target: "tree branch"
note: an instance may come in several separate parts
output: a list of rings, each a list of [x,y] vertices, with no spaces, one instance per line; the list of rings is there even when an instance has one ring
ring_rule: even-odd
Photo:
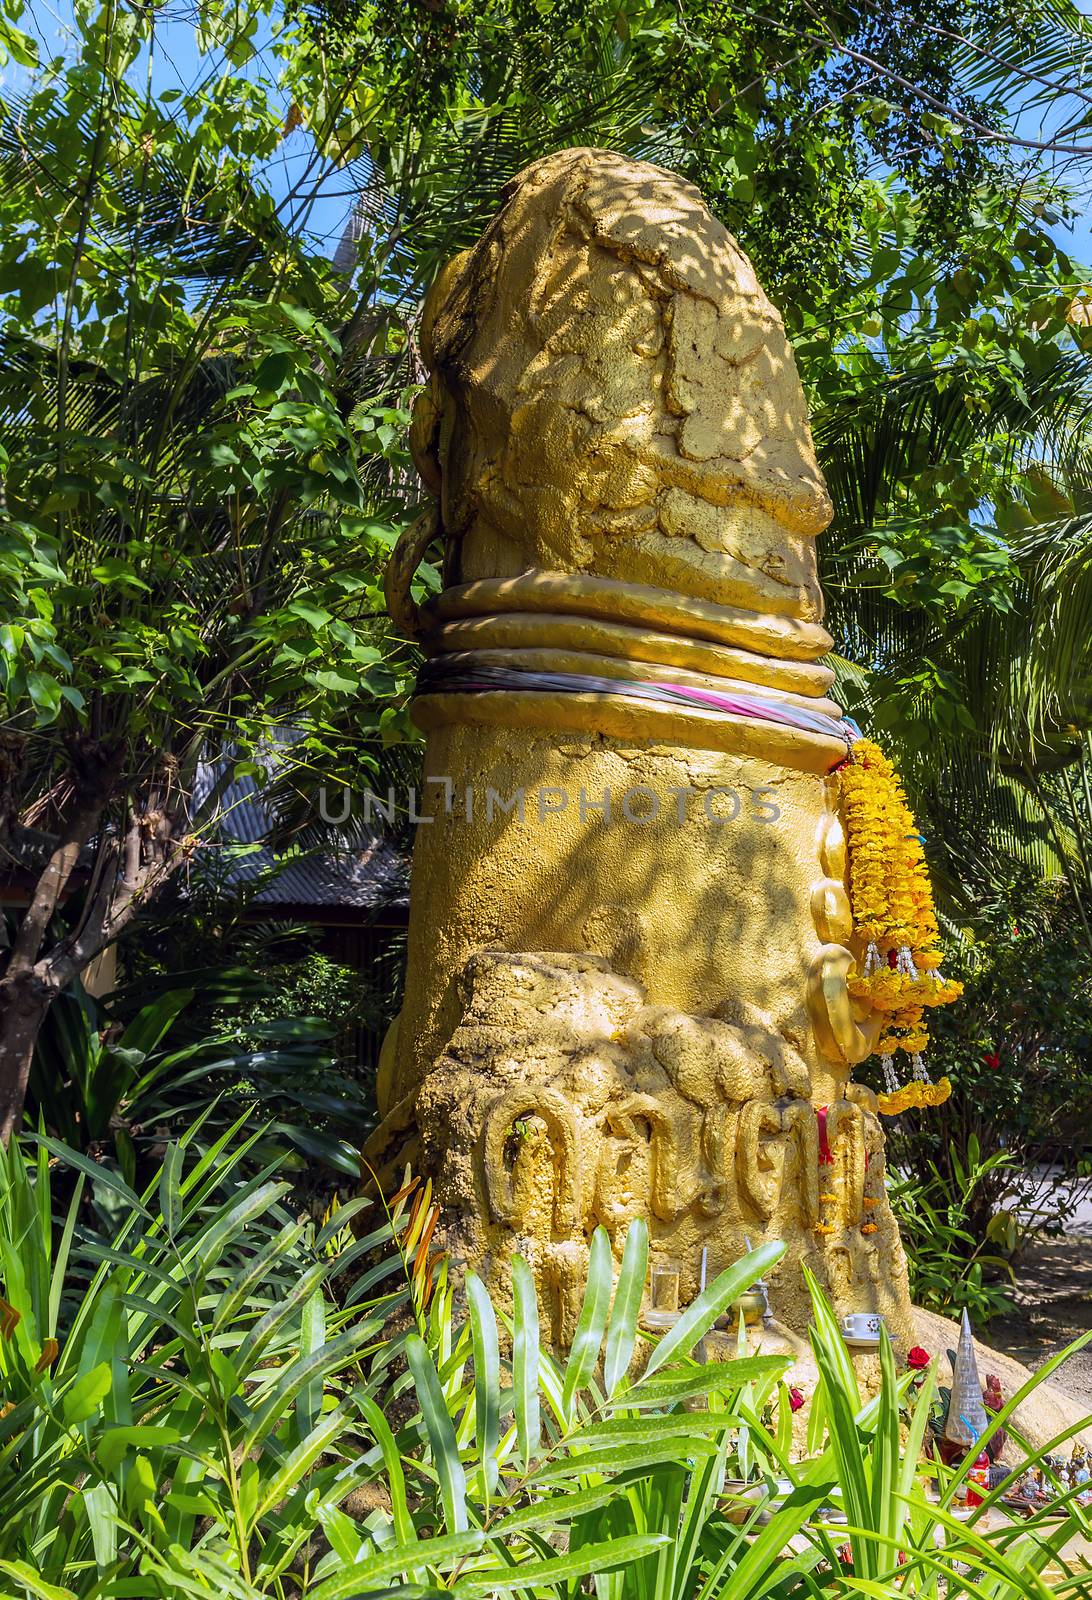
[[[59,989],[64,987],[127,928],[141,910],[163,887],[183,863],[189,860],[197,844],[193,834],[174,840],[175,819],[170,809],[154,804],[141,813],[131,808],[129,822],[123,841],[112,844],[113,864],[121,867],[119,872],[104,871],[97,893],[86,912],[79,931],[60,941],[53,952],[39,962],[35,970],[43,981]]]

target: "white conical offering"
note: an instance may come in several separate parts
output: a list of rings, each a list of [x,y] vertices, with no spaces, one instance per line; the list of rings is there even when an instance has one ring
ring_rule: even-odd
[[[968,1450],[984,1435],[988,1427],[988,1421],[982,1399],[982,1385],[977,1366],[971,1326],[968,1311],[963,1311],[948,1412],[944,1430],[945,1439]]]

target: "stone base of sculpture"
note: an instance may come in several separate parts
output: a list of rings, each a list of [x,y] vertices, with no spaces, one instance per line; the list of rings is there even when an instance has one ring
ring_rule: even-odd
[[[703,1253],[710,1277],[768,1238],[789,1245],[769,1287],[780,1317],[803,1330],[809,1315],[802,1263],[825,1284],[838,1314],[879,1310],[900,1348],[912,1344],[913,1330],[901,1241],[884,1189],[883,1137],[867,1091],[850,1084],[847,1096],[826,1109],[811,1104],[809,1074],[795,1044],[760,1014],[696,1016],[647,1002],[642,987],[595,954],[481,952],[470,958],[462,976],[463,1018],[413,1100],[418,1162],[433,1178],[449,1249],[501,1286],[514,1248],[530,1259],[548,1313],[547,1335],[562,1348],[571,1338],[585,1283],[588,1240],[596,1225],[605,1227],[619,1256],[628,1224],[639,1215],[649,1221],[652,1257],[678,1266],[683,1303],[698,1292]],[[395,1121],[388,1121],[386,1138],[404,1138]]]
[[[810,1396],[819,1377],[806,1333],[811,1309],[799,1265],[806,1264],[826,1288],[837,1314],[880,1309],[901,1356],[915,1343],[940,1358],[956,1345],[957,1325],[910,1305],[901,1239],[884,1189],[883,1135],[867,1090],[849,1084],[849,1096],[826,1110],[811,1105],[807,1072],[792,1040],[777,1035],[766,1018],[700,1017],[646,1002],[642,987],[596,954],[481,952],[469,959],[460,980],[461,1020],[430,1074],[397,1114],[387,1119],[367,1153],[377,1168],[406,1161],[430,1174],[443,1217],[437,1240],[458,1269],[473,1265],[504,1305],[515,1250],[529,1261],[538,1287],[544,1339],[562,1352],[571,1342],[584,1289],[590,1234],[602,1225],[619,1259],[627,1227],[639,1215],[649,1222],[652,1260],[678,1266],[682,1304],[698,1293],[703,1250],[709,1279],[752,1247],[772,1238],[791,1246],[769,1279],[772,1316],[747,1332],[749,1350],[791,1357],[789,1380]],[[1089,1409],[1047,1382],[1020,1408],[1019,1430],[1037,1448],[1082,1419]],[[981,1371],[996,1371],[1010,1397],[1031,1375],[1013,1359],[979,1344]],[[879,1357],[858,1353],[854,1359],[864,1393],[879,1387]],[[706,1358],[730,1360],[738,1353],[737,1334],[709,1335]],[[806,1412],[795,1421],[802,1444]]]

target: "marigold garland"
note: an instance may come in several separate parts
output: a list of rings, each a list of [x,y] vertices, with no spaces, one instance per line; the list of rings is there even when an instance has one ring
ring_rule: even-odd
[[[952,1002],[962,993],[962,984],[946,980],[941,973],[940,939],[921,837],[892,764],[872,740],[859,739],[841,773],[841,792],[849,865],[849,890],[855,937],[864,949],[863,961],[850,973],[850,992],[884,1014],[884,1027],[876,1048],[882,1062],[886,1091],[878,1096],[880,1109],[891,1116],[912,1107],[937,1106],[949,1097],[952,1088],[946,1076],[933,1085],[922,1060],[930,1035],[923,1019],[926,1008]],[[911,1057],[913,1080],[900,1086],[892,1059],[899,1049]]]

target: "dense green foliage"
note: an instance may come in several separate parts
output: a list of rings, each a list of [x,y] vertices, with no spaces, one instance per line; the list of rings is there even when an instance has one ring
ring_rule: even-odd
[[[997,1238],[996,1220],[1008,1214],[997,1211],[997,1195],[1021,1179],[1020,1169],[1003,1149],[983,1159],[975,1135],[969,1135],[965,1160],[960,1145],[949,1143],[944,1171],[927,1157],[922,1171],[922,1153],[914,1148],[914,1130],[902,1129],[899,1148],[913,1163],[908,1174],[890,1183],[888,1192],[906,1252],[911,1299],[915,1305],[954,1317],[967,1310],[977,1326],[1012,1308],[1013,1268],[999,1249],[1015,1241]]]
[[[285,997],[253,971],[236,969],[178,971],[154,993],[147,984],[96,1000],[78,986],[59,997],[38,1037],[29,1084],[28,1110],[48,1131],[121,1171],[132,1185],[167,1137],[202,1116],[218,1130],[260,1107],[266,1129],[257,1156],[289,1173],[314,1160],[328,1171],[316,1179],[325,1184],[331,1172],[354,1180],[359,1174],[358,1143],[373,1111],[372,1094],[338,1063],[332,1025],[322,1016],[280,1008]],[[218,1025],[204,1023],[209,1004],[217,1004]]]
[[[998,1263],[1038,1230],[1057,1232],[1090,1188],[1092,1160],[1084,1108],[1092,1091],[1092,954],[1077,906],[1064,881],[1041,883],[1024,869],[1005,887],[982,899],[969,924],[953,930],[949,968],[966,983],[961,1003],[935,1015],[933,1052],[954,1084],[952,1098],[927,1117],[898,1119],[891,1138],[890,1159],[906,1176],[900,1220],[916,1270],[922,1302],[957,1307],[967,1301],[978,1315],[1003,1307],[1007,1269]]]
[[[426,1251],[433,1210],[424,1191],[403,1193],[390,1213],[357,1199],[319,1223],[288,1213],[284,1185],[268,1170],[244,1176],[244,1157],[261,1131],[204,1145],[201,1127],[166,1149],[161,1169],[139,1196],[109,1171],[48,1141],[15,1141],[0,1162],[0,1246],[5,1304],[0,1330],[0,1567],[6,1592],[52,1599],[212,1595],[343,1600],[406,1583],[400,1594],[576,1596],[589,1576],[610,1600],[711,1600],[722,1594],[795,1600],[867,1586],[872,1595],[969,1595],[1011,1600],[1087,1591],[1057,1552],[1088,1519],[1072,1498],[1062,1519],[988,1529],[989,1496],[964,1525],[951,1514],[961,1474],[926,1464],[941,1493],[930,1500],[918,1471],[935,1395],[935,1375],[897,1374],[890,1344],[882,1345],[882,1390],[865,1404],[832,1313],[816,1288],[813,1345],[820,1377],[810,1410],[808,1458],[795,1462],[784,1357],[744,1356],[704,1365],[700,1345],[722,1309],[782,1253],[769,1244],[720,1275],[658,1344],[637,1328],[649,1246],[643,1224],[631,1226],[618,1269],[605,1232],[592,1239],[587,1290],[570,1356],[559,1366],[541,1344],[530,1269],[515,1257],[509,1311],[471,1274],[462,1307]]]

